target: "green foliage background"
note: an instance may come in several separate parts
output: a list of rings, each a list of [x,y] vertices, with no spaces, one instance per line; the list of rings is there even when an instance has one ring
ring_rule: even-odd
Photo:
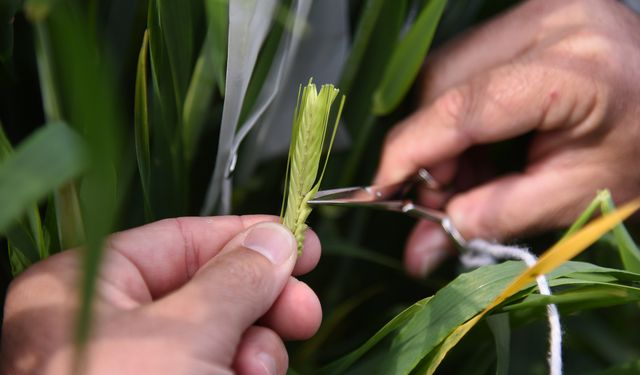
[[[225,212],[278,214],[281,202],[287,155],[265,158],[261,151],[267,139],[279,136],[266,126],[286,90],[297,91],[299,82],[284,88],[290,67],[298,63],[294,47],[319,30],[308,27],[307,19],[323,1],[273,0],[5,0],[0,6],[0,221],[3,291],[13,276],[34,262],[74,245],[85,244],[82,320],[78,322],[78,341],[85,342],[90,332],[90,303],[101,254],[101,242],[108,233],[167,217]],[[406,333],[414,329],[435,348],[444,336],[482,308],[523,265],[512,262],[460,276],[457,263],[453,259],[423,281],[405,278],[400,262],[403,243],[413,220],[392,213],[327,209],[318,211],[310,223],[322,238],[324,255],[318,268],[304,279],[318,292],[326,315],[320,332],[310,341],[290,344],[292,372],[418,373],[433,361],[426,342]],[[569,263],[557,271],[552,281],[559,293],[552,301],[540,298],[531,287],[510,300],[492,316],[501,322],[478,326],[444,360],[441,373],[481,374],[501,372],[506,362],[511,374],[545,374],[544,303],[560,303],[565,329],[565,358],[567,374],[606,370],[610,373],[638,373],[640,338],[632,328],[638,323],[639,284],[637,247],[623,226],[604,237],[580,263]],[[369,183],[386,130],[413,109],[412,87],[432,41],[437,45],[513,4],[509,0],[344,0],[349,24],[347,57],[336,84],[347,97],[342,125],[351,143],[333,153],[323,187]],[[519,167],[515,154],[527,138],[470,151],[485,154],[499,172]],[[526,241],[542,251],[560,237],[551,234]],[[368,339],[373,344],[344,358]],[[328,62],[335,58],[330,48],[321,58]],[[490,279],[479,286],[480,274]],[[229,24],[231,9],[237,17]]]

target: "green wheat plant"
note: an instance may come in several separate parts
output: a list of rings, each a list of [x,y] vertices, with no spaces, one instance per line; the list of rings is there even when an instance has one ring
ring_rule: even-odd
[[[312,210],[307,203],[318,190],[327,165],[329,154],[332,147],[345,99],[344,94],[340,100],[323,167],[320,172],[321,156],[326,139],[330,115],[333,104],[340,91],[331,84],[322,85],[319,92],[311,79],[305,87],[300,87],[296,109],[294,113],[292,136],[289,152],[287,172],[285,180],[285,190],[281,215],[284,225],[294,233],[298,246],[298,253],[302,251],[305,233],[307,226],[305,222]]]

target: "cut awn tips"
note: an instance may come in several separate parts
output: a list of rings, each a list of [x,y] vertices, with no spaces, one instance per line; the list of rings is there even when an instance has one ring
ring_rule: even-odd
[[[288,157],[284,196],[281,214],[283,224],[292,231],[296,238],[299,254],[302,250],[305,233],[307,226],[305,222],[312,210],[308,203],[318,190],[325,171],[345,99],[344,95],[341,96],[330,137],[322,169],[320,169],[321,156],[326,141],[329,121],[333,104],[340,91],[331,84],[322,85],[319,93],[311,79],[307,85],[299,89],[297,104],[294,114],[292,136]]]

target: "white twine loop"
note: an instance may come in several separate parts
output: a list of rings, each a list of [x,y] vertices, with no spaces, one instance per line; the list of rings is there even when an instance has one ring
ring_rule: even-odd
[[[466,243],[466,251],[461,254],[460,260],[463,265],[468,268],[477,268],[481,266],[495,263],[497,259],[515,259],[524,261],[527,266],[531,267],[536,263],[537,259],[534,255],[525,248],[521,248],[516,246],[507,246],[490,242],[480,239],[474,239]],[[558,309],[555,304],[547,304],[547,310],[548,322],[550,331],[549,336],[549,348],[548,357],[549,371],[550,375],[562,375],[562,331]],[[543,274],[535,278],[541,295],[546,295],[550,296],[552,294],[547,280]]]

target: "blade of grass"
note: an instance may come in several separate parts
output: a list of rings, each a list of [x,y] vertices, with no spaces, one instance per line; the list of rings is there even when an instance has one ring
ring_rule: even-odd
[[[371,39],[377,22],[381,14],[385,0],[367,0],[358,24],[351,50],[340,80],[340,86],[344,92],[350,92],[353,83],[364,59],[365,53],[370,44]]]
[[[183,136],[185,144],[185,157],[188,164],[194,156],[207,114],[211,108],[214,91],[217,86],[221,96],[224,92],[224,74],[228,29],[228,2],[221,0],[209,0],[205,1],[208,24],[206,36],[194,69],[186,96],[183,112]]]
[[[6,230],[10,224],[22,215],[39,200],[43,198],[54,189],[66,182],[79,175],[86,167],[86,150],[82,141],[77,134],[62,123],[54,123],[46,126],[39,130],[18,146],[15,153],[6,158],[0,166],[0,207],[4,208],[0,212],[0,232]],[[17,185],[21,189],[14,189]]]
[[[180,1],[168,0],[155,0],[160,29],[165,46],[171,73],[171,78],[173,83],[174,97],[174,103],[176,107],[176,113],[182,113],[182,108],[188,87],[191,74],[191,68],[194,55],[194,29],[197,25],[196,18],[196,14],[200,9],[197,2],[193,0],[184,0]]]
[[[232,144],[249,81],[260,49],[269,29],[277,3],[275,0],[229,0],[229,31],[227,65],[225,96],[221,127],[218,143],[218,149],[213,173],[207,191],[204,203],[200,213],[204,215],[210,214],[217,205],[230,161]]]
[[[344,186],[354,185],[356,173],[362,170],[361,162],[366,150],[372,143],[371,137],[374,127],[377,122],[371,111],[373,94],[379,85],[391,57],[390,51],[396,46],[398,38],[406,18],[408,5],[406,0],[400,0],[395,2],[385,1],[380,12],[385,17],[379,17],[375,24],[370,40],[375,40],[375,43],[367,43],[362,60],[366,62],[358,72],[354,81],[359,83],[345,93],[350,96],[350,102],[345,111],[345,124],[348,129],[349,133],[353,135],[353,144],[345,164],[344,172],[340,174],[340,181],[334,181],[331,185]]]
[[[149,60],[152,85],[149,94],[149,131],[153,136],[150,145],[153,163],[150,172],[150,200],[151,210],[157,218],[177,216],[185,214],[187,202],[186,192],[188,179],[184,177],[185,171],[184,156],[182,148],[184,142],[182,138],[181,110],[183,103],[176,100],[183,98],[181,89],[177,86],[185,73],[183,68],[178,69],[176,63],[181,66],[186,65],[180,56],[173,56],[173,64],[165,34],[170,33],[175,28],[182,27],[173,20],[169,26],[162,24],[163,19],[172,17],[164,13],[171,8],[165,8],[162,13],[159,8],[161,0],[149,0],[148,5],[147,26],[149,34]],[[171,39],[174,44],[178,42],[175,35]]]
[[[416,78],[431,44],[439,21],[444,11],[447,0],[430,0],[427,5],[423,8],[414,24],[395,48],[383,76],[382,80],[373,97],[373,112],[377,115],[385,115],[393,111],[405,96]]]
[[[213,28],[215,37],[213,42],[212,57],[212,67],[214,70],[215,79],[220,95],[224,95],[226,78],[225,77],[227,52],[228,47],[227,43],[228,39],[229,19],[228,0],[206,0],[205,5],[209,24],[209,28]]]
[[[79,193],[73,181],[57,189],[54,193],[54,199],[56,207],[56,220],[58,227],[58,236],[61,249],[67,249],[72,248],[84,243],[85,237],[85,228],[84,226]]]
[[[52,49],[48,27],[45,21],[34,23],[35,37],[35,42],[36,62],[37,62],[44,113],[47,121],[61,121],[63,118],[61,104],[56,92],[57,85],[54,73],[54,57]]]
[[[640,273],[640,250],[627,230],[624,224],[620,223],[613,228],[613,233],[625,269],[633,272]],[[616,208],[610,193],[607,190],[601,202],[601,209],[604,214],[610,214],[614,212]]]
[[[506,375],[509,373],[510,351],[510,338],[511,332],[510,328],[509,315],[508,313],[500,313],[502,314],[497,314],[487,317],[487,323],[492,333],[494,339],[497,359],[496,370],[496,375]]]
[[[34,238],[34,233],[37,237],[42,230],[36,227],[37,222],[35,221],[36,217],[39,219],[39,214],[37,210],[37,206],[33,206],[30,210],[29,219],[30,224],[33,224],[31,228],[27,225],[22,217],[17,220],[5,233],[7,240],[7,248],[12,275],[16,276],[34,262],[41,258],[40,254],[46,251],[40,237]],[[0,121],[0,165],[13,154],[13,149],[3,129],[2,123]]]
[[[603,201],[605,200],[608,193],[606,190],[598,192],[595,198],[590,203],[587,207],[580,215],[577,220],[573,223],[565,233],[561,239],[562,240],[566,239],[572,235],[584,226],[594,215],[597,209],[601,206]]]
[[[611,283],[601,283],[585,282],[586,286],[567,291],[562,291],[551,296],[546,296],[535,294],[529,296],[519,303],[508,306],[505,310],[512,311],[522,309],[530,309],[538,307],[544,307],[549,304],[556,304],[560,306],[570,304],[580,306],[574,310],[584,311],[589,309],[598,308],[633,302],[640,301],[640,288],[630,286]],[[569,280],[562,285],[572,285],[573,280]]]
[[[145,30],[138,60],[136,80],[134,116],[135,138],[135,142],[137,161],[143,193],[146,217],[149,222],[153,217],[150,201],[151,197],[150,184],[151,157],[150,144],[149,117],[147,91],[148,87],[147,74],[147,68],[149,36],[148,30]]]
[[[34,23],[35,34],[36,56],[44,113],[48,122],[63,121],[63,113],[62,104],[58,92],[59,90],[55,73],[55,56],[52,48],[48,23],[45,19]],[[77,189],[72,181],[67,185],[62,186],[54,192],[54,197],[56,210],[58,238],[62,249],[74,247],[83,242],[85,235]]]
[[[81,205],[86,232],[86,244],[82,252],[83,278],[81,282],[79,310],[76,316],[76,340],[75,373],[81,373],[83,369],[85,344],[90,336],[91,329],[93,299],[102,256],[103,239],[110,233],[119,207],[117,187],[121,169],[123,167],[121,146],[123,117],[117,104],[117,97],[108,56],[100,49],[95,32],[86,23],[86,17],[82,17],[83,8],[74,3],[54,8],[49,16],[48,21],[51,27],[51,41],[59,59],[59,72],[65,79],[60,81],[60,91],[68,104],[68,121],[85,138],[89,155],[82,158],[82,161],[91,161],[90,166],[82,180]],[[69,154],[68,148],[60,154]]]

